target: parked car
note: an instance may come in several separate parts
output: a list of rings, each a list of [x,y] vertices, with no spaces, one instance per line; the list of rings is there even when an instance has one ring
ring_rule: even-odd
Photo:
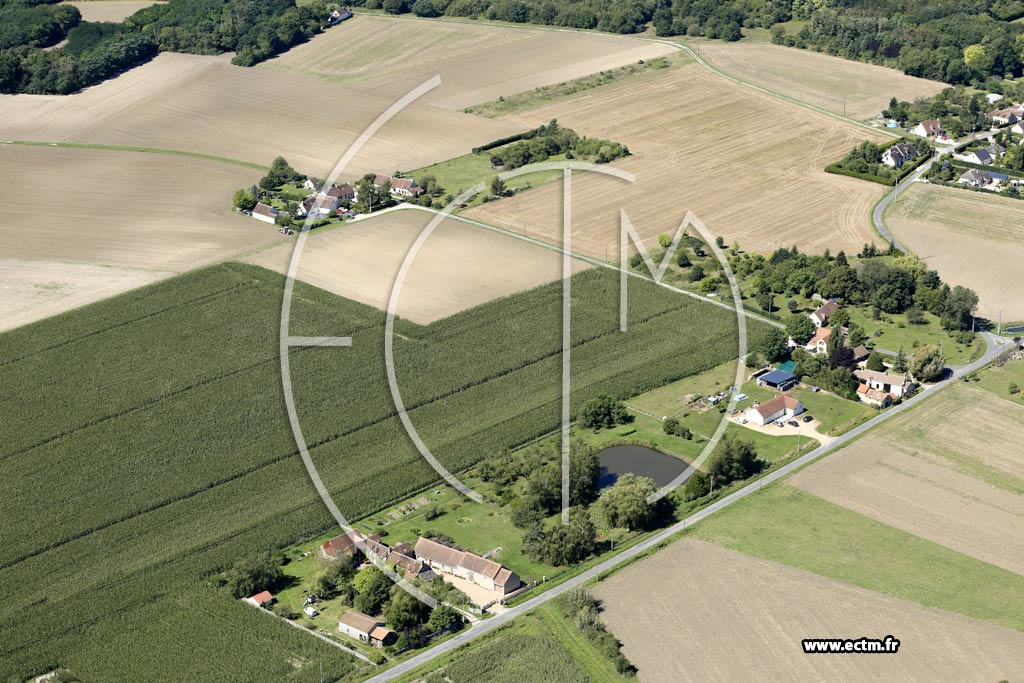
[[[778,427],[784,427],[784,423],[780,420],[776,420],[773,424]]]
[[[310,618],[315,617],[319,614],[315,608],[311,606],[306,606],[303,611],[306,615],[310,617]]]
[[[802,422],[807,423],[813,421],[813,416],[807,415],[802,418]]]
[[[787,424],[792,427],[799,427],[799,423],[798,422],[794,420],[790,420]]]
[[[743,417],[741,417],[737,419],[737,423],[743,425],[747,424],[748,420]]]

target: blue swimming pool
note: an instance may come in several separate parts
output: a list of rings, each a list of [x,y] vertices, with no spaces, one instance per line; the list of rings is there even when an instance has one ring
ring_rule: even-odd
[[[795,368],[796,362],[792,360],[780,364],[775,367],[779,370],[792,373],[793,369]]]

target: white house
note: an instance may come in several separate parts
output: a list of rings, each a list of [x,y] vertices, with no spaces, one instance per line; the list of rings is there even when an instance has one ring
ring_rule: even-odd
[[[916,157],[918,153],[916,149],[912,144],[904,142],[899,142],[883,150],[882,155],[882,163],[893,168],[899,169],[907,161]]]
[[[809,352],[820,355],[826,353],[828,349],[828,345],[833,329],[825,327],[819,327],[810,340],[805,344],[804,349]]]
[[[746,421],[760,426],[764,426],[778,420],[792,418],[804,412],[804,406],[799,400],[787,394],[781,394],[765,402],[748,409],[745,415]]]
[[[423,191],[413,179],[388,176],[379,174],[375,177],[373,185],[379,189],[385,182],[390,182],[390,190],[391,194],[402,197],[418,197]]]
[[[835,300],[829,300],[808,316],[817,327],[821,327],[827,324],[828,320],[834,313],[838,311],[841,307]]]
[[[469,580],[487,590],[506,595],[521,587],[522,582],[518,575],[502,565],[471,552],[462,550],[425,538],[419,538],[415,547],[416,558],[436,571]]]
[[[934,120],[921,121],[919,124],[912,129],[913,133],[922,137],[935,137],[943,134],[944,130],[939,120]]]
[[[252,217],[258,220],[271,224],[275,224],[279,212],[269,205],[259,202],[252,211]]]
[[[989,165],[995,160],[986,148],[981,148],[961,155],[961,158],[965,161],[972,163],[983,165]]]
[[[1020,135],[1024,135],[1024,121],[1019,121],[1010,128],[1011,133]]]
[[[912,391],[916,385],[903,375],[894,375],[883,372],[864,369],[855,371],[854,375],[864,384],[875,390],[885,392],[894,398],[900,398]]]
[[[1017,123],[1019,119],[1014,110],[1008,108],[1006,109],[999,109],[991,111],[986,115],[989,121],[997,125],[1004,125]]]
[[[396,638],[395,633],[384,626],[383,622],[356,610],[350,609],[343,614],[339,621],[338,630],[342,633],[363,642],[367,642],[377,647],[381,647],[392,643]]]

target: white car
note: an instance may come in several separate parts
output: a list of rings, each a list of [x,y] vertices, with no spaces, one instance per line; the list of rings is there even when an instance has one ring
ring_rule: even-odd
[[[316,616],[320,613],[312,606],[308,606],[303,609],[303,611],[306,615],[311,618]]]

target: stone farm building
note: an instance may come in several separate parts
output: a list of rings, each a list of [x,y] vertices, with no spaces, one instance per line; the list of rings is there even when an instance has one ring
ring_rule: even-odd
[[[415,557],[412,547],[405,543],[399,544],[392,548],[380,541],[379,537],[375,535],[367,536],[356,530],[336,536],[321,545],[319,551],[325,559],[336,560],[343,556],[354,557],[360,552],[369,559],[376,559],[400,570],[407,579],[421,578],[427,581],[432,580],[434,576],[429,566]],[[361,542],[364,548],[358,547]]]
[[[393,643],[397,638],[394,632],[384,626],[382,622],[361,612],[350,609],[340,617],[338,630],[342,633],[363,642],[367,642],[377,647],[381,647]]]
[[[261,202],[256,204],[252,211],[252,217],[265,223],[275,224],[279,211],[268,205]]]
[[[502,565],[471,552],[462,550],[425,538],[419,538],[415,547],[416,557],[435,571],[469,580],[484,589],[507,595],[521,587],[522,582],[519,576]]]
[[[745,416],[748,421],[759,426],[764,426],[779,420],[792,418],[804,412],[804,406],[800,401],[789,395],[782,394],[749,409]]]

